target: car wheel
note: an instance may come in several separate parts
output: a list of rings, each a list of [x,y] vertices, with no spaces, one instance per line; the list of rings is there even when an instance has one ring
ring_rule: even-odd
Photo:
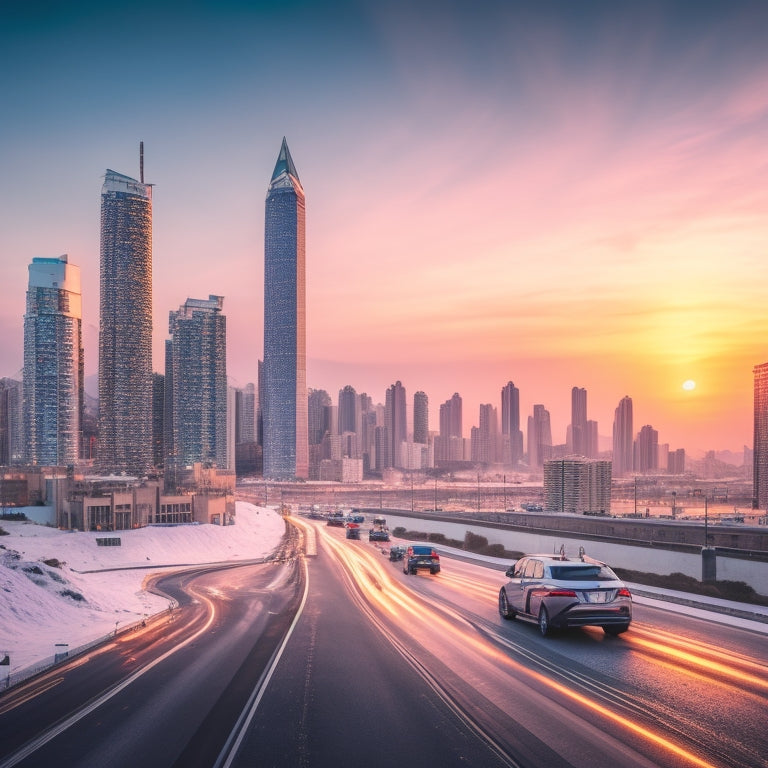
[[[540,609],[538,617],[538,623],[539,629],[541,633],[544,637],[548,636],[551,632],[551,628],[549,622],[549,617],[546,609],[543,605]]]
[[[624,625],[612,625],[604,626],[603,629],[604,633],[611,636],[616,636],[625,632],[629,629],[629,624]]]
[[[498,601],[499,612],[502,618],[508,620],[513,619],[515,614],[511,609],[509,603],[505,588],[500,589]]]

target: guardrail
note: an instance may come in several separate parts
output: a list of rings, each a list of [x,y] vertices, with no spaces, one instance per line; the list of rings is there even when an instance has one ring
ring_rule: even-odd
[[[119,636],[145,627],[162,617],[170,614],[178,606],[178,602],[170,599],[168,608],[122,627],[118,627],[107,634],[65,652],[55,654],[33,665],[8,674],[4,679],[0,679],[0,690],[6,690],[56,666],[63,664],[97,646],[114,639]]]

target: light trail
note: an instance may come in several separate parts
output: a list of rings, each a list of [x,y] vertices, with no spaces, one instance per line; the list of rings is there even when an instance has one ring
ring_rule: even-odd
[[[457,614],[452,615],[462,621],[460,625],[444,618],[445,608],[439,612],[426,602],[417,598],[381,566],[381,562],[361,546],[352,546],[320,528],[320,536],[358,588],[370,602],[397,619],[400,626],[414,636],[414,623],[405,623],[396,608],[406,611],[426,632],[426,646],[431,653],[438,655],[443,652],[448,640],[463,653],[472,651],[518,678],[526,676],[542,686],[638,736],[662,750],[698,768],[717,768],[711,763],[645,726],[630,720],[589,697],[529,667],[519,663],[477,634],[471,624]],[[440,581],[452,581],[462,589],[472,580],[456,575]],[[429,643],[437,634],[441,640],[439,649]],[[481,584],[479,592],[485,596],[489,594],[487,586]],[[515,650],[512,644],[499,637],[501,643]],[[466,680],[468,671],[462,672]]]
[[[42,684],[35,686],[33,690],[28,690],[25,694],[16,697],[0,708],[0,715],[4,714],[29,701],[34,699],[39,695],[53,688],[64,680],[64,676],[49,680],[45,680]]]
[[[702,656],[692,652],[672,647],[666,644],[642,638],[636,635],[629,635],[626,639],[628,643],[654,652],[678,662],[682,662],[695,667],[703,669],[710,673],[716,673],[732,679],[741,684],[748,684],[768,691],[768,679],[750,674],[715,660],[711,655]],[[759,664],[753,665],[759,668]]]

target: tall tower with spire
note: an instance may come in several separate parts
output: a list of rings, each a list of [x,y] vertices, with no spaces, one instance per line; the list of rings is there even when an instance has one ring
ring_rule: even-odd
[[[101,195],[99,382],[99,429],[98,464],[103,471],[142,475],[152,467],[152,400],[153,390],[152,367],[152,186],[107,169]]]
[[[263,477],[278,479],[306,479],[308,475],[308,406],[306,378],[305,235],[305,195],[285,139],[283,138],[281,149],[269,184],[265,208],[263,412]]]

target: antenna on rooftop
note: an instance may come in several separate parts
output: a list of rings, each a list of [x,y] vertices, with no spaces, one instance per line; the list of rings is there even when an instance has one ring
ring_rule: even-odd
[[[144,181],[144,146],[143,141],[140,141],[140,181],[143,185]]]

